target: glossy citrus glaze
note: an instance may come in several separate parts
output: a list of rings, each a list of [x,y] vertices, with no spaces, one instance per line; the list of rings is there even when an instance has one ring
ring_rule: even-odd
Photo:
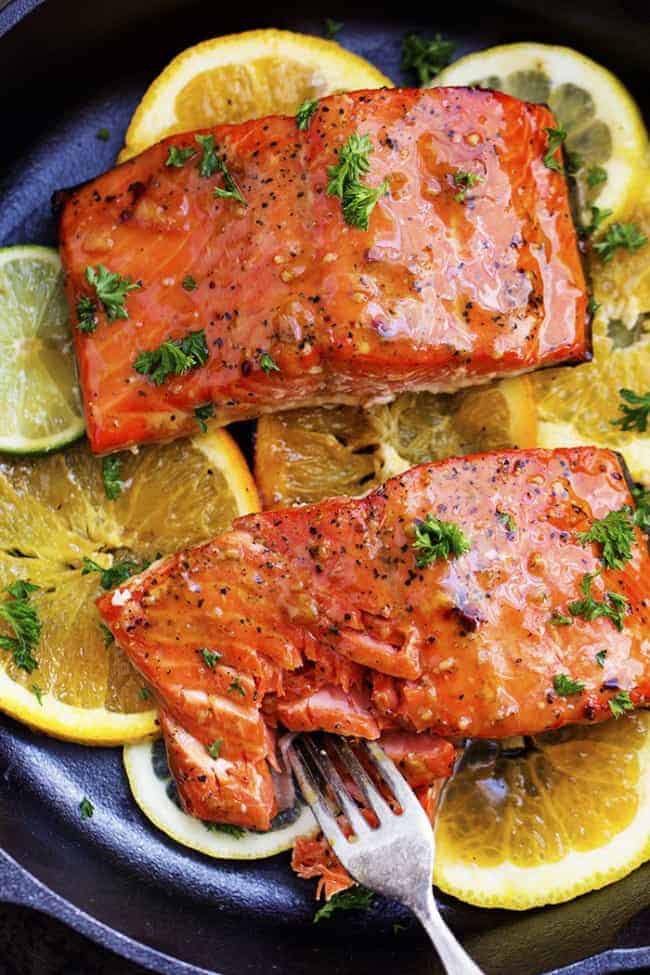
[[[196,428],[192,408],[213,401],[218,422],[319,402],[367,402],[408,389],[448,390],[499,376],[588,357],[587,297],[563,175],[543,164],[553,117],[544,106],[526,104],[501,93],[441,88],[429,90],[379,90],[323,98],[306,132],[299,131],[293,118],[273,117],[210,130],[248,204],[212,196],[224,177],[200,177],[196,156],[180,168],[165,166],[170,146],[198,148],[193,133],[174,136],[70,194],[61,219],[61,248],[72,315],[79,297],[92,294],[84,276],[86,266],[102,265],[143,284],[127,298],[128,320],[108,322],[102,312],[93,335],[74,330],[90,438],[94,451],[102,452],[149,440],[169,438]],[[367,231],[345,224],[340,199],[326,194],[328,168],[336,164],[339,147],[355,132],[370,136],[373,146],[367,183],[375,187],[387,178],[390,190],[374,208]],[[137,354],[201,328],[206,330],[210,359],[205,366],[158,388],[132,368]],[[481,179],[460,202],[454,174],[471,172]],[[280,369],[266,374],[260,364],[261,352],[268,352]],[[184,291],[181,281],[190,273],[199,285],[194,291]]]
[[[374,738],[389,730],[430,731],[449,739],[531,734],[573,723],[610,717],[609,700],[622,689],[638,704],[650,699],[650,560],[646,538],[637,531],[632,558],[617,572],[603,567],[597,545],[581,545],[575,535],[609,512],[633,503],[617,454],[591,447],[552,451],[538,450],[477,455],[414,468],[360,500],[336,499],[300,508],[255,514],[236,520],[234,529],[205,545],[166,559],[99,601],[100,611],[116,638],[159,695],[174,724],[163,717],[182,793],[192,737],[192,769],[217,766],[221,778],[255,769],[259,824],[269,792],[259,791],[270,749],[267,725],[302,730],[319,729]],[[458,524],[472,543],[466,555],[417,568],[413,543],[415,521],[429,515]],[[591,586],[594,598],[602,601],[606,590],[622,594],[630,604],[620,632],[609,618],[575,618],[571,626],[552,625],[553,612],[566,614],[568,602],[579,598],[583,575],[601,571]],[[219,795],[194,781],[191,806],[205,818],[236,815]],[[584,692],[563,697],[554,691],[554,677],[561,673],[584,683]],[[206,647],[223,655],[217,666],[207,669],[198,651]],[[210,762],[204,745],[223,738],[220,762]],[[603,668],[595,655],[607,651]]]

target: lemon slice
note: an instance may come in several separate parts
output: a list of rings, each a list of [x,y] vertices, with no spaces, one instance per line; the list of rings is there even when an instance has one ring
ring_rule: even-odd
[[[23,453],[48,451],[76,440],[83,434],[85,427],[75,373],[67,305],[63,289],[63,275],[57,251],[37,246],[17,246],[0,249],[0,400],[3,408],[0,423],[0,451]]]
[[[163,741],[159,740],[124,747],[124,764],[133,796],[144,815],[160,830],[178,843],[211,857],[223,859],[262,859],[290,849],[297,838],[315,836],[318,832],[317,824],[309,808],[303,803],[279,815],[268,832],[259,833],[226,825],[206,824],[182,811],[176,788],[168,768]]]
[[[575,726],[539,737],[520,755],[496,757],[496,745],[485,743],[472,746],[474,759],[463,764],[447,790],[437,819],[434,881],[442,890],[474,905],[520,910],[563,902],[618,880],[650,858],[650,714],[639,712],[626,718],[591,727]]]
[[[223,123],[235,123],[272,114],[294,114],[304,100],[322,97],[337,91],[392,86],[392,82],[370,63],[330,40],[268,28],[207,40],[180,53],[150,85],[134,115],[126,135],[126,144],[120,156],[121,162],[173,133]]]
[[[547,103],[567,133],[565,149],[578,157],[579,167],[576,177],[584,224],[592,223],[587,209],[593,204],[612,210],[611,221],[619,220],[631,210],[643,186],[643,168],[641,162],[647,149],[647,137],[640,112],[633,98],[617,78],[605,68],[583,55],[569,48],[533,43],[520,43],[495,47],[463,57],[445,69],[436,77],[434,85],[476,85],[502,90],[527,101]],[[600,182],[593,182],[599,176],[594,167],[600,167]]]
[[[41,624],[41,633],[32,654],[37,665],[33,670],[19,666],[11,647],[0,650],[0,709],[40,730],[62,738],[98,745],[120,744],[157,732],[156,714],[146,689],[122,652],[101,627],[95,600],[104,591],[98,571],[82,572],[86,558],[105,570],[126,560],[139,565],[160,555],[200,542],[228,528],[234,516],[258,509],[257,492],[243,457],[228,434],[221,431],[121,455],[119,477],[123,492],[114,500],[107,499],[102,476],[103,461],[91,454],[85,442],[58,453],[41,457],[0,459],[0,603],[12,601],[7,589],[19,578],[40,587],[28,596]],[[0,635],[11,638],[15,635],[6,620],[0,619]]]
[[[508,379],[482,387],[451,394],[405,393],[390,404],[369,409],[347,407],[301,410],[261,417],[257,428],[255,462],[256,477],[264,505],[268,507],[314,502],[328,496],[362,494],[394,475],[416,464],[475,451],[517,446],[523,448],[536,445],[537,415],[531,380],[527,376]]]

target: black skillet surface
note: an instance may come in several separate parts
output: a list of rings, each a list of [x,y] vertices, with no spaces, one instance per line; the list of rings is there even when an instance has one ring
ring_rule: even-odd
[[[176,975],[270,973],[281,975],[380,975],[391,972],[425,975],[436,971],[431,951],[413,921],[393,905],[383,902],[367,915],[350,914],[314,928],[312,886],[292,876],[286,855],[248,865],[213,861],[178,847],[147,825],[129,797],[119,750],[90,750],[50,740],[0,718],[0,900],[49,913],[116,952],[156,971]],[[320,33],[325,15],[346,21],[340,40],[399,81],[399,40],[405,30],[443,31],[458,41],[460,53],[496,43],[530,39],[574,45],[612,68],[627,82],[646,110],[650,109],[647,4],[602,2],[562,4],[543,11],[521,0],[475,8],[468,2],[421,17],[383,15],[364,0],[356,0],[354,15],[340,7],[311,4],[309,14],[290,5],[237,12],[213,4],[150,0],[114,0],[109,4],[79,4],[71,0],[0,0],[0,78],[2,135],[0,165],[0,245],[27,242],[55,243],[54,224],[48,204],[52,190],[86,179],[111,166],[132,111],[148,82],[177,51],[206,37],[265,25]],[[650,966],[650,900],[650,866],[614,886],[560,907],[522,914],[477,910],[443,898],[445,913],[489,975],[531,975],[558,970],[575,975],[600,975]],[[85,794],[96,804],[94,819],[81,823],[77,806]],[[106,126],[110,140],[102,143],[95,134]]]

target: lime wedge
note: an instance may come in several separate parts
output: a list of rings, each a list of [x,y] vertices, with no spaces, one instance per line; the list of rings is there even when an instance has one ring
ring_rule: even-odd
[[[50,451],[74,441],[83,434],[85,427],[76,377],[71,333],[63,287],[63,275],[57,251],[50,248],[29,245],[0,249],[0,401],[3,405],[0,427],[0,451],[22,453]]]
[[[617,78],[602,66],[572,49],[535,43],[519,43],[495,47],[465,56],[442,71],[435,79],[434,85],[469,85],[500,90],[524,100],[548,104],[567,134],[564,146],[570,171],[575,178],[583,224],[591,224],[590,206],[596,205],[602,210],[611,210],[609,221],[619,220],[632,210],[644,186],[647,137],[640,112],[633,98]],[[605,230],[606,220],[600,226]]]

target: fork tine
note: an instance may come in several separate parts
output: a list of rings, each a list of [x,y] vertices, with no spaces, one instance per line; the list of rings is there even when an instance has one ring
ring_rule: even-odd
[[[362,815],[356,804],[352,799],[344,783],[326,751],[322,749],[318,749],[313,741],[308,735],[301,740],[303,745],[318,769],[323,779],[332,790],[336,800],[342,808],[356,835],[361,836],[369,832],[371,828]]]
[[[378,770],[381,776],[390,788],[402,807],[403,811],[422,808],[416,798],[414,793],[393,762],[379,745],[371,741],[364,741],[363,744],[374,765]]]
[[[351,748],[347,741],[341,738],[334,738],[331,745],[337,756],[345,766],[357,785],[362,791],[368,803],[380,822],[384,822],[388,816],[393,815],[392,811],[376,787],[372,780]]]
[[[295,741],[291,741],[287,749],[287,754],[292,770],[295,775],[304,798],[311,808],[328,842],[334,849],[342,843],[347,841],[335,817],[315,781],[312,773],[305,759],[296,746]]]

